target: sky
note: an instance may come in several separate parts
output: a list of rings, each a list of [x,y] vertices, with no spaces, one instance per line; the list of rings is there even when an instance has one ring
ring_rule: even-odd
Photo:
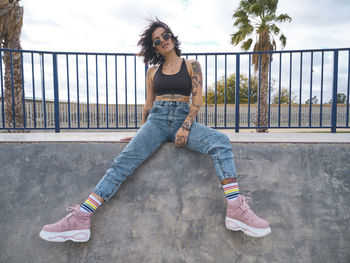
[[[175,34],[180,37],[182,52],[226,52],[239,51],[239,47],[231,46],[230,41],[230,34],[234,33],[232,14],[239,4],[239,0],[134,0],[103,0],[99,6],[96,1],[86,0],[55,0],[22,0],[21,4],[24,8],[24,20],[22,32],[22,49],[58,51],[119,52],[127,52],[136,53],[139,49],[137,45],[139,36],[147,25],[147,19],[157,17],[167,23]],[[286,50],[297,49],[336,48],[350,46],[350,35],[348,31],[350,27],[350,2],[346,0],[279,0],[277,14],[286,13],[293,18],[292,22],[279,24],[282,31],[287,37],[287,43]]]
[[[152,19],[156,17],[168,24],[181,43],[182,52],[234,52],[241,51],[239,46],[230,45],[231,34],[235,32],[232,16],[235,10],[239,5],[239,0],[106,0],[99,2],[88,0],[55,0],[21,0],[21,4],[24,8],[24,16],[21,40],[23,50],[79,52],[122,53],[136,53],[140,50],[137,45],[140,35],[148,24],[147,19]],[[280,0],[276,14],[287,13],[292,19],[292,23],[278,23],[282,33],[287,37],[287,44],[284,50],[290,50],[350,47],[350,36],[348,32],[350,27],[350,4],[348,0]],[[134,93],[133,87],[137,85],[137,102],[144,103],[144,77],[142,61],[138,58],[138,73],[136,83],[131,69],[133,61],[128,59],[128,80],[118,86],[123,86],[127,81],[128,89],[127,94],[133,99]],[[94,58],[91,56],[89,63],[89,84],[91,96],[96,97],[94,85],[99,86],[99,100],[105,100],[106,95],[102,88],[107,82],[103,69],[104,65],[103,58],[99,58],[98,72],[98,80],[94,79]],[[340,54],[339,70],[340,74],[339,83],[341,91],[345,93],[346,88],[348,65],[348,53]],[[303,61],[305,74],[302,79],[306,88],[302,97],[304,102],[308,97],[308,88],[310,81],[310,56],[306,55]],[[315,93],[320,94],[320,54],[315,54],[314,77]],[[331,87],[332,73],[331,62],[332,54],[326,54],[324,84]],[[298,58],[292,59],[295,65],[293,75],[293,94],[299,91],[297,66]],[[275,56],[272,68],[272,78],[275,83],[279,82],[278,69],[279,58]],[[65,66],[59,68],[59,87],[66,87],[68,82],[65,78]],[[214,67],[210,66],[208,70],[207,86],[215,82]],[[52,66],[45,66],[45,72],[46,76],[44,82],[52,82]],[[289,79],[288,72],[283,69],[281,79],[282,87],[287,87]],[[218,61],[218,77],[223,76],[224,72],[223,56]],[[229,74],[234,72],[234,57],[228,59]],[[108,85],[115,86],[112,67],[108,76]],[[31,67],[28,56],[23,70],[30,73]],[[76,62],[72,61],[70,82],[74,82],[73,76],[76,75],[72,68]],[[283,68],[289,68],[289,60],[283,56]],[[35,71],[39,70],[39,58],[34,57]],[[26,85],[31,84],[31,74],[25,74]],[[121,88],[118,101],[124,101],[125,93]],[[122,81],[124,74],[123,70],[118,70],[118,81]],[[80,76],[80,86],[84,86],[85,77],[83,71]],[[83,58],[79,60],[81,72],[85,68]],[[60,91],[60,98],[67,98],[67,91]],[[39,71],[35,76],[35,82],[41,81]],[[324,93],[328,100],[331,93],[331,88]],[[247,59],[241,59],[242,69],[247,63]],[[53,93],[52,89],[45,94],[52,97]],[[277,38],[277,50],[282,50]],[[28,86],[27,93],[29,97],[32,88]],[[212,57],[208,63],[214,64]],[[200,62],[203,68],[203,57]],[[39,82],[35,87],[41,86]],[[108,60],[108,64],[114,63]],[[124,62],[120,59],[119,64]],[[41,92],[37,91],[36,96]],[[84,100],[83,96],[79,97]]]

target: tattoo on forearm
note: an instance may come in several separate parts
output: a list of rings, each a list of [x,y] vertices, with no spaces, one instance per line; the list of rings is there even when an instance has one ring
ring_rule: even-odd
[[[196,105],[191,105],[190,110],[190,111],[182,125],[183,126],[187,129],[191,129],[190,128],[196,117],[200,109],[200,106]]]

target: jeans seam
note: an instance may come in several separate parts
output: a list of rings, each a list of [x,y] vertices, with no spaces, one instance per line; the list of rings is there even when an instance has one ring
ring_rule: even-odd
[[[233,174],[229,173],[224,169],[222,164],[222,160],[221,160],[218,158],[214,156],[211,157],[214,159],[216,159],[222,172],[224,178],[227,179],[225,178],[236,177]],[[216,152],[216,151],[213,147],[209,142],[196,139],[192,139],[192,141],[200,142],[206,144]],[[210,154],[210,151],[207,153]]]
[[[133,173],[130,174],[126,176],[125,177],[123,181],[123,182],[119,183],[119,184],[117,183],[114,188],[110,190],[110,192],[106,194],[106,196],[107,200],[106,201],[114,195],[115,192],[119,189],[121,185],[126,179],[128,176],[133,174],[135,170],[137,165],[135,165],[133,166],[132,167]],[[141,164],[151,156],[153,154],[159,149],[159,147],[157,148],[153,151],[145,158],[142,159]],[[140,165],[140,164],[138,165],[139,167]]]

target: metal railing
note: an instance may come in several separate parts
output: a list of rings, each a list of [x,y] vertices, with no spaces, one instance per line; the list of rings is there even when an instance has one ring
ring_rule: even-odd
[[[233,129],[238,133],[240,129],[271,128],[330,128],[333,133],[338,128],[349,128],[350,57],[350,48],[335,49],[299,50],[265,52],[195,53],[182,54],[188,59],[195,59],[200,62],[203,74],[203,104],[196,121],[214,128]],[[137,129],[141,126],[143,104],[146,98],[145,77],[148,68],[135,54],[125,53],[82,53],[0,49],[0,76],[1,80],[0,101],[0,130],[54,130],[58,132],[63,129]],[[263,80],[262,59],[268,57],[267,83],[268,87],[267,109],[267,125],[261,125],[261,116]],[[258,63],[256,72],[252,64],[253,54],[258,54]]]

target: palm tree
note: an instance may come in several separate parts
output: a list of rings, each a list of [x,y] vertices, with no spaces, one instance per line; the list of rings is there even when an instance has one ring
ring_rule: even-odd
[[[276,15],[278,0],[241,0],[239,6],[235,11],[233,15],[234,22],[234,26],[238,27],[238,31],[231,35],[231,43],[234,45],[241,43],[241,49],[247,51],[250,49],[254,41],[254,33],[255,35],[255,41],[253,51],[258,52],[271,51],[276,50],[276,42],[273,35],[278,36],[283,48],[286,44],[286,37],[277,26],[276,21],[277,23],[293,20],[286,14]],[[256,72],[261,68],[260,91],[260,119],[255,120],[257,125],[260,121],[260,127],[267,127],[267,113],[268,83],[269,63],[272,58],[269,53],[254,53],[252,56],[252,63]],[[266,132],[268,128],[259,128],[257,132]]]
[[[24,118],[23,113],[23,94],[22,85],[21,56],[21,52],[12,52],[12,63],[13,83],[13,87],[12,89],[11,66],[11,57],[10,52],[4,51],[3,58],[5,69],[5,94],[3,94],[5,101],[5,125],[10,128],[14,127],[13,122],[13,103],[14,105],[15,127],[22,127]],[[23,8],[17,3],[21,0],[0,0],[0,39],[1,47],[7,49],[22,49],[20,41],[23,17]],[[14,97],[14,102],[12,96],[12,90]]]

